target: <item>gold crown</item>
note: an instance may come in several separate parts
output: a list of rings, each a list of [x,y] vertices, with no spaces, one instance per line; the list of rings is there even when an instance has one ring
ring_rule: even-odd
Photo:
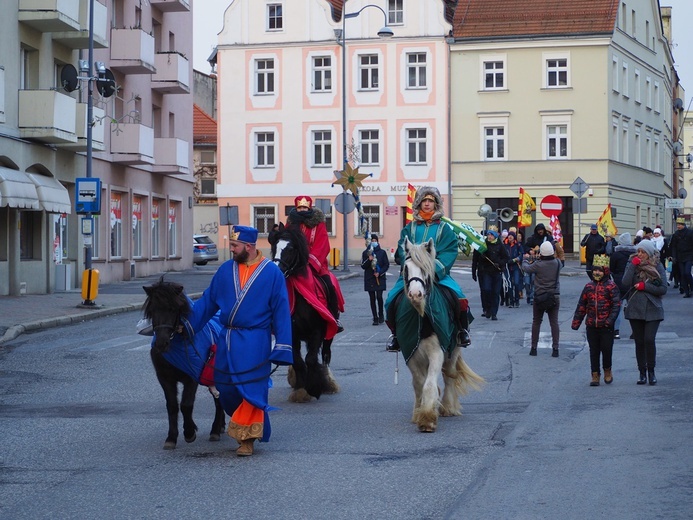
[[[231,230],[229,237],[230,235],[230,240],[238,240],[240,233],[238,232],[232,227]]]
[[[686,224],[686,221],[684,217],[678,217],[676,220],[676,224]]]
[[[495,225],[489,225],[487,231],[493,231],[498,232],[498,227]]]
[[[609,265],[609,258],[607,255],[601,254],[599,255],[595,255],[593,259],[593,267],[608,267]]]
[[[307,198],[306,197],[302,197],[304,198],[299,199],[297,203],[297,207],[305,206],[306,207],[310,207],[310,204]]]

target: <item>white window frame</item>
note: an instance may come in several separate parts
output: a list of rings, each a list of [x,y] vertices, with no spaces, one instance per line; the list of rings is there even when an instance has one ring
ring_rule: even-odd
[[[570,57],[570,53],[543,53],[544,81],[544,88],[549,89],[560,89],[571,88]],[[566,85],[561,85],[559,79],[561,72],[565,72]],[[549,79],[550,75],[555,73],[557,76],[557,84],[551,84]],[[565,67],[559,63],[565,59]],[[557,62],[554,66],[551,62]]]
[[[428,164],[428,159],[429,155],[428,150],[429,142],[428,144],[429,134],[428,128],[422,127],[411,127],[405,129],[405,164],[410,165],[419,166]],[[412,147],[413,145],[414,156],[412,156]],[[422,150],[424,156],[422,160]],[[413,134],[415,131],[416,135]]]
[[[312,70],[311,73],[311,91],[315,93],[327,93],[332,92],[332,57],[328,55],[317,55],[311,57]],[[329,64],[325,65],[325,61],[329,61]],[[321,64],[317,62],[321,60]]]
[[[653,109],[652,108],[652,80],[650,76],[646,76],[645,84],[646,90],[646,108],[649,110]]]
[[[487,55],[481,56],[480,63],[480,91],[491,91],[508,90],[506,69],[507,57],[504,53],[497,55]],[[493,78],[493,85],[487,87],[486,80],[488,74]],[[500,68],[487,68],[487,65],[497,64],[500,63]],[[497,80],[499,76],[502,84],[499,86]]]
[[[508,161],[508,149],[509,137],[508,133],[509,121],[509,112],[500,113],[488,114],[486,113],[478,114],[480,126],[479,130],[480,152],[480,161],[486,162],[503,161]],[[497,157],[498,148],[494,145],[494,157],[487,158],[486,153],[486,147],[487,139],[486,128],[503,128],[503,153],[504,157]],[[498,141],[496,134],[495,141]]]
[[[623,62],[622,65],[622,79],[621,88],[622,94],[625,98],[629,98],[629,67],[627,63]]]
[[[109,198],[109,214],[111,215],[110,230],[110,258],[115,259],[123,257],[123,215],[125,198],[125,194],[122,192],[114,192]],[[119,220],[115,217],[112,196],[116,194],[119,198],[120,204],[120,213],[121,217]]]
[[[641,130],[641,124],[636,123],[634,127],[634,153],[635,157],[634,166],[638,167],[642,167],[642,153]]]
[[[175,258],[180,256],[178,240],[179,226],[181,215],[181,203],[173,200],[170,200],[166,206],[167,210],[167,244],[168,242],[167,255],[168,258]],[[171,211],[175,220],[171,221]]]
[[[141,195],[133,195],[132,200],[132,237],[133,241],[132,246],[132,257],[140,259],[143,257],[143,231],[144,227],[142,222],[144,214],[144,209],[146,201],[146,197]],[[135,199],[139,199],[140,219],[135,220]]]
[[[645,136],[645,167],[649,170],[653,170],[652,163],[652,132],[650,129],[646,129]]]
[[[252,225],[257,229],[260,236],[268,236],[269,232],[274,224],[280,222],[278,215],[278,206],[270,204],[251,204],[250,209],[252,217]],[[257,210],[270,210],[265,214],[259,215]],[[262,222],[263,226],[258,225]]]
[[[383,221],[384,213],[382,204],[374,203],[363,203],[362,206],[364,216],[368,222],[369,226],[369,234],[374,233],[381,237],[382,237],[384,231],[383,226]],[[362,237],[358,212],[354,212],[354,237],[360,236]],[[371,227],[374,216],[378,221],[378,225],[377,229]],[[377,212],[373,211],[371,210],[376,210]]]
[[[660,113],[661,106],[660,103],[660,85],[659,83],[656,79],[654,82],[654,90],[653,94],[654,100],[654,110],[656,113]]]
[[[254,92],[256,96],[274,95],[276,90],[275,75],[275,58],[254,58]],[[260,67],[261,62],[267,65],[271,64],[271,66]]]
[[[629,149],[629,122],[626,120],[622,120],[621,135],[621,152],[622,162],[625,164],[630,164]]]
[[[388,26],[397,25],[404,25],[404,0],[388,0],[387,14]]]
[[[210,197],[216,197],[216,188],[217,184],[215,178],[200,178],[200,196],[205,198]],[[210,183],[212,188],[211,190],[204,188],[209,187]]]
[[[619,148],[620,136],[620,118],[617,116],[612,116],[612,152],[611,156],[613,160],[618,161],[620,160],[619,154],[620,146]]]
[[[366,53],[357,55],[358,71],[358,91],[378,91],[380,87],[379,63],[380,61],[378,53]],[[370,63],[364,63],[364,59],[370,60]],[[364,79],[367,80],[367,85],[364,87]],[[367,77],[364,78],[364,72]],[[375,63],[371,61],[375,59]]]
[[[312,167],[321,168],[327,167],[332,168],[334,163],[333,158],[333,152],[334,148],[333,143],[333,132],[329,129],[311,130],[311,152]]]
[[[612,58],[612,90],[617,93],[619,92],[619,74],[618,61],[618,57],[614,55]]]
[[[360,165],[379,166],[380,164],[380,129],[360,129],[359,135]],[[374,155],[376,156],[376,160],[372,160]],[[367,153],[363,153],[365,149]]]
[[[406,87],[408,89],[424,89],[428,88],[427,81],[427,75],[428,53],[424,52],[407,52],[405,57],[406,61],[407,74]],[[414,57],[423,57],[423,61],[416,61],[412,64],[411,59]],[[413,74],[413,83],[412,80],[412,72]]]
[[[642,94],[641,91],[642,87],[641,80],[641,75],[640,70],[636,68],[634,71],[634,75],[635,79],[634,84],[635,93],[634,98],[635,103],[641,104],[641,98]]]
[[[257,131],[253,133],[254,149],[254,168],[274,168],[276,163],[276,134],[272,131]],[[271,155],[271,163],[269,159],[270,155]],[[263,135],[263,139],[259,138]],[[271,137],[271,139],[266,138]],[[271,154],[269,152],[271,149]]]
[[[200,165],[216,165],[216,150],[200,150]],[[210,158],[210,153],[211,155],[211,161]]]
[[[571,131],[573,110],[565,110],[563,111],[545,111],[541,112],[543,137],[542,156],[544,160],[569,160],[572,156]],[[551,140],[560,139],[564,136],[566,140],[565,154],[560,153],[560,142],[557,143],[556,149],[559,153],[557,156],[550,155],[551,149]],[[557,134],[552,134],[550,130],[552,127],[565,128],[565,134]]]
[[[161,215],[162,207],[165,205],[163,199],[157,198],[153,198],[151,202],[151,238],[150,242],[151,246],[151,258],[161,258],[161,225],[162,213]],[[157,209],[156,213],[154,209],[155,205]]]
[[[0,123],[6,123],[5,106],[5,70],[4,65],[0,65]]]
[[[570,140],[568,134],[568,124],[550,124],[546,126],[545,130],[547,138],[547,160],[565,160],[570,158],[569,149]],[[566,142],[564,147],[562,141]]]
[[[266,32],[278,32],[284,30],[283,23],[283,7],[282,3],[277,2],[267,3],[266,18]],[[279,23],[279,27],[276,26],[276,21],[280,22]],[[272,27],[274,21],[275,27]],[[274,13],[272,12],[274,9]]]

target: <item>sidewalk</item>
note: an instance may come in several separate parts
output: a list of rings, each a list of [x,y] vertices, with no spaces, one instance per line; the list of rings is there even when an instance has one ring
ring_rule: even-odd
[[[66,292],[57,292],[50,294],[13,296],[0,296],[0,345],[13,339],[26,332],[60,326],[115,314],[140,310],[146,298],[143,286],[153,284],[164,274],[166,279],[183,285],[188,295],[193,299],[199,298],[210,282],[218,266],[210,265],[203,267],[194,267],[185,271],[162,273],[155,275],[112,284],[100,285],[94,308],[86,308],[82,306],[81,290],[74,290]],[[347,273],[335,273],[338,279],[342,279],[361,276],[361,271],[355,269]]]

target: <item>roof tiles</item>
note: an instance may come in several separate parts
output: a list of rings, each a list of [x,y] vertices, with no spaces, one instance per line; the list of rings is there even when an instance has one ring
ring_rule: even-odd
[[[193,143],[217,143],[217,122],[210,116],[201,109],[198,105],[194,104],[193,107]]]

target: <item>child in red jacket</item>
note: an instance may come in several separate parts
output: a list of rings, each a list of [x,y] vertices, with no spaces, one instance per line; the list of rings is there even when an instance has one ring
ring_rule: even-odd
[[[609,275],[609,258],[605,255],[595,255],[592,268],[592,280],[586,284],[579,299],[572,323],[572,329],[577,331],[584,317],[586,328],[586,335],[589,346],[592,378],[589,386],[600,386],[600,356],[604,370],[604,383],[609,384],[613,382],[612,367],[612,354],[614,339],[614,323],[619,313],[620,305],[620,293],[618,287]]]

